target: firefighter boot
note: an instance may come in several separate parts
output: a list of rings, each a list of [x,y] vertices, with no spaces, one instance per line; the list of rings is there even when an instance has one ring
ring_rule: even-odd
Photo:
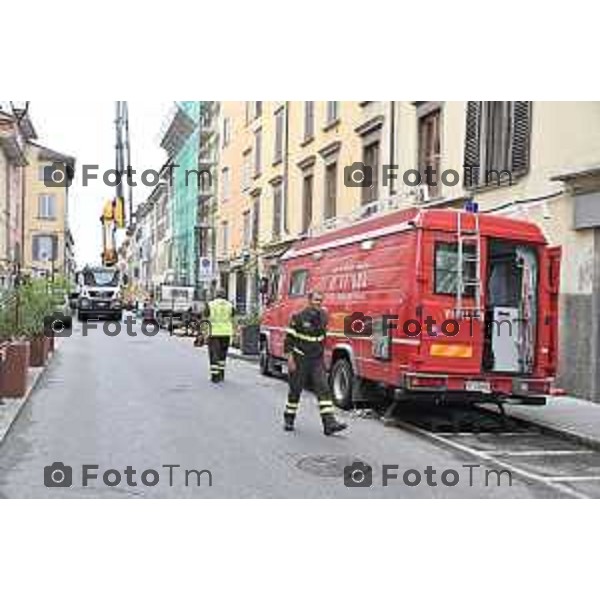
[[[287,432],[295,431],[294,430],[295,414],[284,413],[284,429]]]
[[[295,419],[299,404],[299,399],[289,394],[288,397],[284,412],[284,431],[293,431]]]
[[[333,434],[338,433],[344,430],[348,427],[346,423],[339,422],[335,418],[333,414],[327,414],[322,416],[323,427],[323,431],[326,436],[329,436]]]

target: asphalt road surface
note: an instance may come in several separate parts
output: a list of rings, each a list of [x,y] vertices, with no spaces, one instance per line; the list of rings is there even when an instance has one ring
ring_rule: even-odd
[[[254,364],[229,359],[226,382],[218,386],[209,382],[206,350],[193,348],[189,340],[171,337],[163,331],[154,337],[125,335],[125,327],[117,338],[105,335],[99,322],[99,329],[84,337],[77,323],[72,336],[65,340],[0,449],[0,498],[486,498],[541,498],[566,496],[560,490],[513,474],[510,486],[508,474],[496,475],[496,465],[471,466],[479,462],[460,448],[446,447],[411,431],[384,426],[380,420],[349,414],[339,415],[350,424],[346,433],[333,437],[323,436],[314,396],[304,394],[294,434],[283,432],[281,421],[288,386],[284,380],[263,378]],[[358,462],[371,466],[371,487],[346,487],[343,468]],[[354,480],[368,482],[369,470],[353,469]],[[47,487],[46,483],[71,483],[70,487]],[[390,477],[383,486],[384,464]]]

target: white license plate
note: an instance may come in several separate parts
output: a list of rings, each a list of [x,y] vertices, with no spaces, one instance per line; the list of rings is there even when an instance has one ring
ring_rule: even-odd
[[[478,392],[487,394],[491,393],[491,387],[489,382],[485,381],[467,381],[465,385],[465,390],[469,392]]]

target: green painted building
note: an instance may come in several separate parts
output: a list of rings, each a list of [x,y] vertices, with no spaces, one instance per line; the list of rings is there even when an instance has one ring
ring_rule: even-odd
[[[215,168],[218,160],[218,123],[219,103],[212,101],[184,101],[175,103],[160,145],[167,151],[172,177],[169,183],[169,195],[171,222],[172,267],[179,285],[193,285],[200,296],[215,285],[215,268],[206,270],[207,257],[214,266],[215,246],[214,211],[217,185]]]

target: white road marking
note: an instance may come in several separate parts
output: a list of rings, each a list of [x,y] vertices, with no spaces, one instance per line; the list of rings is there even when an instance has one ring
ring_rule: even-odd
[[[536,474],[491,456],[488,452],[480,451],[460,443],[432,433],[406,423],[399,422],[398,427],[405,429],[423,437],[430,438],[464,453],[469,454],[489,463],[494,464],[522,477],[549,487],[560,493],[574,498],[583,499],[588,499],[589,497],[562,484],[561,481],[554,481],[550,478]]]
[[[552,476],[546,477],[546,480],[552,482],[575,482],[596,481],[600,481],[600,475],[598,476]]]
[[[522,457],[551,456],[560,456],[594,454],[596,453],[592,450],[543,450],[521,451],[505,451],[499,450],[489,452],[489,454],[494,456],[498,455]]]
[[[506,437],[515,436],[525,436],[540,435],[529,432],[480,432],[476,433],[474,432],[440,432],[436,435],[448,437],[461,436],[465,437],[469,436],[473,437],[474,436],[490,435],[497,436],[508,436]]]

